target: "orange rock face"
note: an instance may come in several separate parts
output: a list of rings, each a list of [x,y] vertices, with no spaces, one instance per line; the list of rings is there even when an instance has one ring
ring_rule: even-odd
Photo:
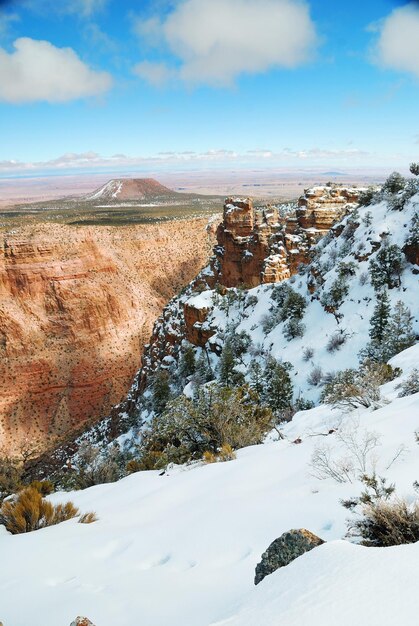
[[[227,199],[224,206],[223,222],[217,228],[217,238],[218,244],[214,250],[216,258],[213,264],[214,284],[218,282],[227,287],[234,287],[240,284],[250,287],[265,283],[282,281],[296,273],[300,264],[308,262],[308,250],[358,201],[360,189],[333,186],[322,186],[307,190],[299,200],[296,212],[285,217],[280,216],[278,208],[269,206],[262,209],[255,209],[250,199]]]
[[[19,452],[28,440],[42,448],[104,415],[125,396],[137,368],[143,346],[149,336],[154,320],[168,300],[193,278],[206,261],[208,254],[208,236],[205,230],[206,220],[201,219],[188,222],[185,238],[185,223],[167,223],[163,225],[132,226],[116,229],[105,227],[75,228],[53,225],[24,228],[13,234],[3,235],[0,245],[0,448],[10,453]]]

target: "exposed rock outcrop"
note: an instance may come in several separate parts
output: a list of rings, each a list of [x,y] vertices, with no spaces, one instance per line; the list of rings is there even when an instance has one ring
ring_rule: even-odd
[[[94,624],[87,618],[78,616],[73,622],[72,622],[70,626],[94,626]]]
[[[255,585],[259,584],[265,577],[271,574],[278,569],[287,565],[300,556],[326,542],[306,529],[300,529],[298,530],[291,530],[283,534],[271,543],[267,550],[263,554],[260,563],[256,566],[255,575]]]
[[[253,287],[266,283],[280,282],[297,273],[300,264],[309,262],[310,249],[335,223],[343,214],[351,211],[356,205],[356,200],[363,189],[326,186],[307,190],[299,201],[297,211],[283,214],[280,207],[268,206],[256,209],[250,199],[227,199],[224,206],[223,220],[217,228],[217,243],[210,263],[189,286],[185,293],[171,302],[155,324],[150,342],[144,349],[143,366],[135,385],[139,393],[146,387],[148,377],[157,362],[169,365],[172,357],[176,358],[183,338],[195,346],[204,347],[217,351],[217,346],[208,341],[215,333],[206,320],[213,307],[212,301],[207,299],[205,289],[217,287],[222,292],[241,285]],[[205,290],[200,295],[196,295],[200,290]]]
[[[143,346],[149,336],[154,320],[168,300],[195,276],[208,259],[208,236],[205,231],[206,219],[197,219],[188,222],[133,226],[116,229],[109,227],[91,227],[75,228],[53,224],[24,227],[0,239],[0,450],[10,453],[19,453],[29,440],[33,448],[50,446],[58,440],[103,416],[126,395],[138,366]],[[166,264],[170,257],[170,270]]]
[[[354,207],[362,189],[341,187],[333,185],[317,187],[306,190],[304,195],[299,199],[296,211],[287,215],[282,215],[278,207],[274,206],[255,208],[250,199],[228,198],[224,206],[223,221],[217,229],[217,245],[214,250],[215,256],[212,265],[213,278],[211,287],[218,283],[227,287],[235,287],[241,284],[251,288],[262,283],[279,282],[288,278],[297,272],[300,264],[307,263],[310,248],[347,212]]]

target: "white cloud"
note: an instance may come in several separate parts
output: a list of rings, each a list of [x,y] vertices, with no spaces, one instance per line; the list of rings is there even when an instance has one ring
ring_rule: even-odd
[[[242,153],[233,150],[223,149],[213,149],[202,152],[188,151],[175,152],[171,151],[161,152],[153,156],[128,156],[124,154],[117,154],[110,156],[104,156],[92,151],[81,153],[66,153],[54,159],[40,162],[25,162],[14,160],[8,160],[0,161],[0,173],[5,174],[9,173],[51,171],[60,171],[81,169],[98,170],[105,168],[109,170],[121,168],[134,168],[144,166],[182,165],[195,164],[203,165],[212,163],[253,164],[257,162],[274,164],[293,163],[322,163],[327,162],[334,163],[338,161],[342,163],[363,161],[372,159],[375,164],[377,155],[354,148],[348,149],[328,149],[313,148],[297,150],[285,149],[278,151],[255,149]]]
[[[64,102],[76,99],[103,94],[111,87],[112,80],[109,74],[105,72],[98,72],[91,69],[83,62],[71,48],[58,48],[46,41],[40,41],[27,38],[19,38],[14,43],[14,51],[10,53],[0,47],[0,101],[12,103],[21,103],[39,101],[47,101],[53,103]]]
[[[144,61],[137,64],[133,69],[134,73],[154,86],[161,86],[167,82],[174,74],[174,73],[166,64],[146,61]]]
[[[374,50],[374,56],[377,62],[384,67],[404,72],[412,73],[419,78],[419,8],[417,3],[411,3],[403,7],[397,8],[377,26],[379,35]]]
[[[149,39],[151,35],[158,41],[163,41],[176,58],[178,65],[178,76],[185,81],[192,83],[206,83],[214,85],[227,85],[232,83],[236,77],[243,73],[260,73],[275,67],[294,68],[310,60],[318,42],[315,26],[310,16],[308,4],[302,0],[182,0],[163,21],[153,18],[145,22],[137,22],[136,31]]]

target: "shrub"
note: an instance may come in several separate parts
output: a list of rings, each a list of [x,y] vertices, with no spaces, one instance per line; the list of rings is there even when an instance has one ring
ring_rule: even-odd
[[[42,496],[46,496],[49,495],[54,492],[55,488],[53,483],[49,480],[45,480],[41,481],[35,480],[30,483],[29,487],[36,489]]]
[[[295,318],[291,318],[284,326],[283,333],[286,339],[290,341],[295,338],[303,336],[306,328],[304,324],[299,320]]]
[[[408,378],[397,386],[396,388],[400,389],[398,396],[403,397],[415,394],[415,393],[419,393],[419,370],[414,368]]]
[[[359,199],[358,201],[360,206],[369,206],[373,202],[376,191],[374,187],[370,186],[364,191],[360,193]]]
[[[314,349],[311,347],[306,347],[303,351],[303,359],[306,363],[307,362],[313,358],[314,354]]]
[[[374,465],[374,459],[372,453],[379,444],[379,438],[376,433],[361,429],[358,422],[353,421],[342,428],[338,430],[335,436],[340,445],[340,452],[342,456],[337,456],[328,444],[321,444],[314,449],[310,464],[312,475],[321,480],[331,478],[339,483],[352,482],[356,479],[366,474]]]
[[[3,524],[10,533],[17,534],[34,531],[44,527],[51,526],[76,517],[79,513],[79,511],[72,502],[54,505],[50,502],[44,499],[38,490],[32,487],[24,488],[13,500],[8,500],[3,503],[0,509],[0,524]]]
[[[281,321],[282,317],[282,313],[280,309],[276,309],[271,312],[264,315],[261,320],[261,324],[263,331],[265,335],[272,331]]]
[[[337,351],[346,343],[347,339],[347,335],[346,335],[342,332],[336,332],[330,337],[328,342],[326,346],[327,351],[330,353],[336,352]]]
[[[377,370],[371,365],[366,365],[361,370],[347,369],[337,373],[331,382],[325,384],[322,394],[322,401],[331,405],[335,408],[351,410],[361,407],[379,407],[381,397],[379,388],[382,383],[382,378]]]
[[[95,522],[98,520],[97,516],[95,512],[89,512],[82,514],[79,519],[78,522],[82,524],[90,524]]]
[[[151,464],[154,458],[156,464],[150,468],[161,467],[168,463],[183,463],[200,458],[208,451],[216,454],[226,444],[234,449],[260,443],[266,434],[274,425],[274,416],[268,408],[261,406],[259,398],[255,392],[246,386],[233,388],[212,384],[199,390],[195,400],[181,396],[169,403],[164,414],[153,419],[149,427],[144,433],[141,447],[141,460]]]
[[[321,384],[323,380],[323,372],[320,366],[315,366],[310,373],[307,379],[308,384],[312,386],[317,386]]]
[[[284,321],[290,318],[300,320],[303,318],[307,304],[307,303],[304,297],[290,288],[284,301],[282,306],[282,310],[281,319]]]
[[[120,479],[124,475],[126,462],[117,445],[112,446],[103,450],[84,440],[80,446],[75,460],[72,467],[64,476],[62,480],[66,488],[75,489],[84,489],[91,486],[104,483],[114,482]]]
[[[328,292],[323,292],[320,301],[323,307],[328,311],[333,312],[337,310],[342,304],[345,298],[349,292],[349,287],[345,280],[341,278],[337,278],[332,284]]]
[[[359,538],[361,544],[365,546],[384,547],[419,542],[419,501],[410,504],[405,500],[399,498],[392,501],[380,500],[366,504],[362,508],[362,518],[349,522],[349,535]]]
[[[22,478],[22,465],[14,458],[7,456],[0,457],[0,502],[6,497],[16,492],[21,488]]]
[[[411,163],[410,166],[410,171],[413,175],[418,176],[419,176],[419,163]]]
[[[382,187],[382,191],[386,193],[394,194],[399,192],[403,190],[406,182],[405,178],[401,174],[397,172],[393,172],[385,181]]]

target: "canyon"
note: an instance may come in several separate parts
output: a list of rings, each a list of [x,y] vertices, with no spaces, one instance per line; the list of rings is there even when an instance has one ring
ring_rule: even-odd
[[[153,322],[167,301],[194,277],[206,262],[211,248],[211,233],[206,232],[208,218],[200,218],[181,221],[121,227],[71,227],[66,225],[37,223],[2,233],[0,248],[0,440],[3,453],[29,456],[52,445],[103,416],[124,397],[137,370],[143,346],[150,334]]]

